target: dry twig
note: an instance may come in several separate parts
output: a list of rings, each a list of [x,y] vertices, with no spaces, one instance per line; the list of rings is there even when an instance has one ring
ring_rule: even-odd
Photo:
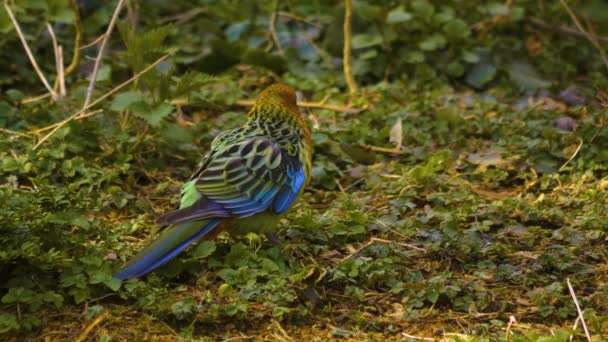
[[[608,58],[604,49],[603,49],[596,36],[590,31],[585,30],[581,23],[576,15],[568,5],[565,0],[560,0],[560,2],[565,9],[568,13],[571,18],[580,32],[584,34],[587,39],[598,51],[607,69],[608,69]]]
[[[7,134],[23,137],[30,137],[28,134],[20,132],[14,131],[0,127],[0,132],[3,132]]]
[[[62,48],[58,44],[55,33],[50,23],[47,23],[47,29],[52,41],[54,54],[55,58],[57,75],[55,83],[59,85],[60,90],[59,95],[61,98],[66,96],[65,85],[63,71],[63,63]],[[55,91],[57,87],[54,87]]]
[[[377,146],[366,144],[359,144],[359,146],[363,148],[371,151],[376,152],[386,153],[399,155],[403,153],[402,152],[400,148],[388,148]]]
[[[8,0],[4,0],[4,6],[10,18],[21,41],[27,55],[33,67],[41,80],[51,95],[54,101],[57,99],[57,94],[50,85],[37,63],[30,49],[18,23],[8,3]]]
[[[570,282],[569,278],[566,278],[567,285],[571,296],[575,304],[577,310],[578,316],[580,319],[583,330],[588,341],[591,342],[591,337],[584,319],[583,313],[581,309],[575,293],[573,288]]]
[[[89,106],[95,86],[98,72],[106,45],[108,41],[117,20],[119,14],[123,6],[124,0],[119,0],[104,36],[99,48],[97,57],[95,61],[94,67],[89,84],[87,90],[87,95],[85,101],[83,105],[83,111]]]

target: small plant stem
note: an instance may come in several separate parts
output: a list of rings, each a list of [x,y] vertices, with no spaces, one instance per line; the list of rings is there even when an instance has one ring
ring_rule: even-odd
[[[352,0],[345,0],[345,4],[344,31],[343,63],[344,75],[349,89],[349,93],[352,95],[357,92],[357,86],[355,82],[354,78],[352,74],[351,61],[351,32],[352,10]]]

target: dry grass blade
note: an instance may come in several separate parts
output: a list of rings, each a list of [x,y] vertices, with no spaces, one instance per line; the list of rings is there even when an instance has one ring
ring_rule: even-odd
[[[579,142],[579,143],[576,149],[569,159],[560,167],[558,171],[561,172],[576,156],[579,152],[583,144],[583,142],[582,138],[578,137],[577,138]]]
[[[102,313],[93,320],[85,329],[82,333],[75,341],[76,342],[81,342],[86,340],[88,335],[90,334],[92,330],[110,315],[109,311],[105,311]]]

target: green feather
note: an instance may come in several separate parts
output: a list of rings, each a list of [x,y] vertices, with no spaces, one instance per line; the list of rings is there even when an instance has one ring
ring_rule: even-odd
[[[192,206],[195,202],[201,198],[201,194],[198,191],[196,187],[196,180],[193,180],[186,183],[182,186],[181,192],[180,209]]]

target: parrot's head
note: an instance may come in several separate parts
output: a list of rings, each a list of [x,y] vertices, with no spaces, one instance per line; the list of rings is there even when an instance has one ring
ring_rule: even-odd
[[[295,92],[290,86],[280,83],[275,83],[266,88],[260,95],[258,99],[258,102],[270,101],[274,102],[278,100],[282,102],[287,105],[294,106],[296,105],[297,97]]]
[[[299,117],[300,113],[297,106],[297,97],[295,91],[290,86],[279,83],[275,83],[266,88],[259,96],[249,115],[257,118],[260,116],[275,116]]]

